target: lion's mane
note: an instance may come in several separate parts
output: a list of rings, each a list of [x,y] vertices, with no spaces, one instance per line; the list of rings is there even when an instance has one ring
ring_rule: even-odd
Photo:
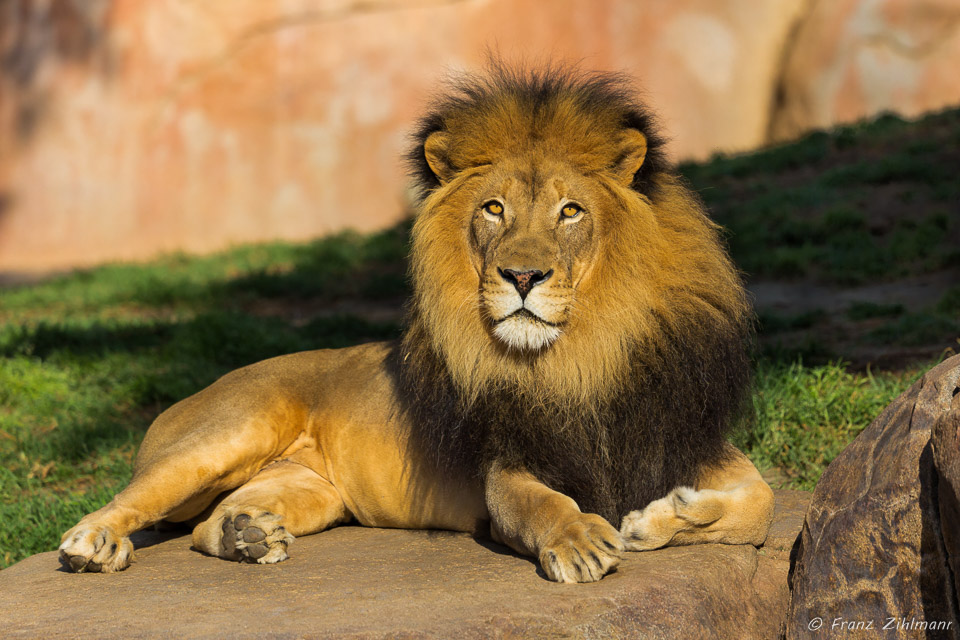
[[[583,511],[598,513],[617,525],[621,517],[680,486],[694,484],[702,466],[721,462],[727,451],[723,442],[744,398],[750,373],[746,347],[751,315],[740,279],[725,253],[718,228],[707,217],[700,202],[669,169],[651,116],[634,99],[622,76],[553,68],[520,73],[495,62],[485,75],[460,78],[422,121],[410,159],[420,196],[412,236],[411,273],[414,286],[406,331],[395,360],[397,383],[410,426],[411,446],[432,456],[441,469],[454,476],[483,476],[493,464],[528,470],[549,486],[574,498]],[[457,177],[441,186],[425,161],[423,146],[427,136],[442,129],[453,137],[449,162],[462,174],[533,147],[555,151],[613,195],[620,208],[608,214],[593,268],[577,290],[575,311],[559,339],[540,353],[521,353],[507,349],[492,336],[478,305],[478,277],[470,259],[469,216],[444,205],[447,195],[458,187]],[[647,158],[628,187],[603,172],[617,160],[615,142],[625,127],[641,130],[648,142]]]

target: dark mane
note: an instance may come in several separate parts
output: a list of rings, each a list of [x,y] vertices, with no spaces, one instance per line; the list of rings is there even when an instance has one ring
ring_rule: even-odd
[[[617,527],[624,515],[662,497],[677,486],[693,486],[702,468],[724,462],[726,436],[743,405],[750,372],[744,332],[718,331],[692,317],[684,335],[675,335],[651,351],[639,345],[628,377],[609,401],[571,406],[562,401],[531,397],[501,385],[493,386],[471,403],[460,394],[441,361],[413,327],[394,356],[393,369],[411,429],[412,446],[435,457],[432,462],[452,478],[469,477],[481,479],[494,461],[507,468],[526,469],[549,487],[573,498],[584,512],[598,513]]]
[[[584,113],[614,117],[625,128],[638,129],[647,139],[647,155],[642,167],[635,175],[631,187],[638,192],[651,197],[657,193],[654,177],[670,168],[664,151],[665,139],[659,133],[654,116],[636,98],[629,79],[625,74],[606,72],[588,72],[569,66],[548,66],[527,70],[512,67],[499,60],[490,60],[485,74],[468,74],[452,79],[446,93],[434,99],[427,113],[419,122],[413,135],[413,145],[406,157],[408,168],[418,200],[422,200],[439,182],[427,163],[423,149],[425,141],[430,134],[444,129],[447,118],[453,113],[477,113],[497,106],[504,95],[519,99],[531,113],[548,112],[556,107],[559,98],[574,97]]]

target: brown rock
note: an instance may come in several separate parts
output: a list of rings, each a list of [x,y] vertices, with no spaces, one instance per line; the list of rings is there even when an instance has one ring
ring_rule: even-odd
[[[819,622],[822,633],[867,638],[884,637],[913,638],[923,636],[922,628],[935,624],[937,629],[925,637],[957,637],[960,618],[953,575],[949,569],[937,492],[938,484],[930,440],[932,427],[949,411],[960,383],[960,356],[956,356],[935,367],[883,411],[878,418],[851,443],[826,470],[816,488],[804,524],[791,577],[791,602],[786,629],[786,638],[806,638]],[[883,626],[892,620],[893,627],[884,631]]]
[[[938,477],[938,500],[941,522],[941,531],[955,581],[954,585],[956,598],[960,603],[960,390],[955,390],[951,410],[941,415],[934,426],[932,435],[933,455]]]
[[[763,552],[775,557],[788,560],[791,552],[796,542],[811,499],[811,492],[795,490],[784,489],[776,491],[776,502],[771,527],[763,547]]]
[[[592,585],[561,585],[547,581],[532,561],[509,553],[502,547],[455,533],[342,527],[297,540],[287,562],[265,566],[242,564],[206,557],[190,549],[189,536],[172,538],[154,533],[137,534],[137,561],[122,574],[73,574],[62,571],[55,552],[36,555],[0,573],[0,627],[5,638],[64,637],[364,637],[412,637],[739,638],[775,638],[787,608],[787,562],[749,546],[703,545],[627,554],[617,572]],[[778,529],[785,539],[799,530],[800,520],[794,510],[803,496],[783,492]]]
[[[960,103],[960,4],[955,0],[832,0],[810,3],[811,9],[802,20],[784,54],[784,64],[777,104],[770,122],[772,139],[791,139],[812,128],[824,128],[838,123],[851,122],[887,110],[910,116]]]

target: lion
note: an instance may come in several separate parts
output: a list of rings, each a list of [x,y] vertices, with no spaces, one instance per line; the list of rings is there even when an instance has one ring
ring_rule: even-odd
[[[725,439],[749,388],[751,309],[738,273],[727,256],[719,228],[668,164],[653,120],[622,76],[561,68],[518,70],[493,62],[485,72],[456,79],[421,122],[409,160],[417,194],[409,271],[414,291],[400,340],[280,356],[236,370],[163,412],[149,429],[138,452],[131,483],[108,503],[62,535],[60,560],[76,573],[125,570],[134,556],[129,534],[160,521],[190,524],[195,548],[211,556],[260,564],[284,561],[295,538],[351,521],[373,527],[453,530],[481,535],[537,559],[547,578],[560,582],[596,582],[617,566],[624,552],[708,542],[761,545],[772,521],[773,493],[751,462]]]

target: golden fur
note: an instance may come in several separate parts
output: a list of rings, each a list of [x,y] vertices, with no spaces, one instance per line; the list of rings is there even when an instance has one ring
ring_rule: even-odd
[[[707,218],[697,197],[666,171],[655,174],[649,192],[656,200],[624,183],[611,169],[624,151],[624,105],[600,102],[600,95],[620,99],[624,81],[616,77],[547,69],[527,79],[494,65],[491,79],[471,78],[460,81],[473,100],[441,106],[449,163],[460,171],[449,185],[432,190],[420,205],[415,224],[411,270],[417,307],[423,311],[424,328],[457,382],[474,395],[492,380],[506,379],[576,403],[609,392],[628,370],[631,345],[664,340],[664,325],[679,326],[684,316],[704,314],[737,328],[750,313],[739,278],[720,244],[717,226]],[[589,187],[604,208],[595,212],[600,238],[593,272],[577,286],[577,313],[572,316],[564,339],[532,362],[514,357],[489,338],[482,315],[464,312],[462,301],[476,296],[470,243],[463,241],[463,214],[457,207],[444,206],[450,195],[487,168],[520,157],[539,167],[547,158],[563,160],[592,180]],[[526,82],[554,85],[555,98],[549,109],[532,109],[530,96],[511,89]],[[586,87],[601,94],[591,101],[576,90]],[[553,372],[576,366],[576,375],[553,376]],[[658,146],[652,150],[659,154],[660,139],[648,132]]]
[[[532,360],[516,357],[491,339],[481,314],[464,313],[463,300],[476,296],[476,282],[462,275],[472,272],[470,247],[459,240],[463,232],[455,218],[457,213],[437,205],[444,192],[436,192],[423,203],[424,212],[415,221],[416,248],[444,247],[443,251],[414,251],[411,259],[417,306],[424,310],[423,321],[433,347],[440,353],[456,381],[473,396],[493,381],[505,381],[575,403],[611,393],[629,369],[632,345],[652,345],[665,339],[664,324],[679,326],[684,316],[707,315],[737,327],[747,320],[748,309],[738,277],[719,244],[716,227],[704,214],[697,199],[673,177],[662,176],[657,204],[601,174],[597,179],[598,200],[614,199],[623,208],[608,214],[619,222],[616,234],[603,233],[593,271],[577,288],[577,313],[571,317],[564,339]],[[576,374],[554,375],[573,366]],[[615,224],[601,217],[598,224]]]
[[[260,563],[283,561],[294,539],[351,519],[368,526],[445,528],[485,534],[539,560],[548,578],[568,583],[598,580],[615,566],[624,550],[700,542],[761,543],[769,526],[773,496],[751,463],[723,439],[746,385],[745,347],[749,310],[737,275],[698,200],[669,172],[649,116],[634,104],[621,78],[564,71],[515,73],[495,64],[486,78],[465,78],[424,120],[411,158],[422,195],[414,227],[411,266],[415,292],[403,341],[283,356],[240,369],[163,413],[151,427],[141,448],[130,486],[62,536],[61,557],[75,571],[114,571],[126,568],[133,556],[128,534],[162,519],[192,523],[194,546],[214,556]]]

